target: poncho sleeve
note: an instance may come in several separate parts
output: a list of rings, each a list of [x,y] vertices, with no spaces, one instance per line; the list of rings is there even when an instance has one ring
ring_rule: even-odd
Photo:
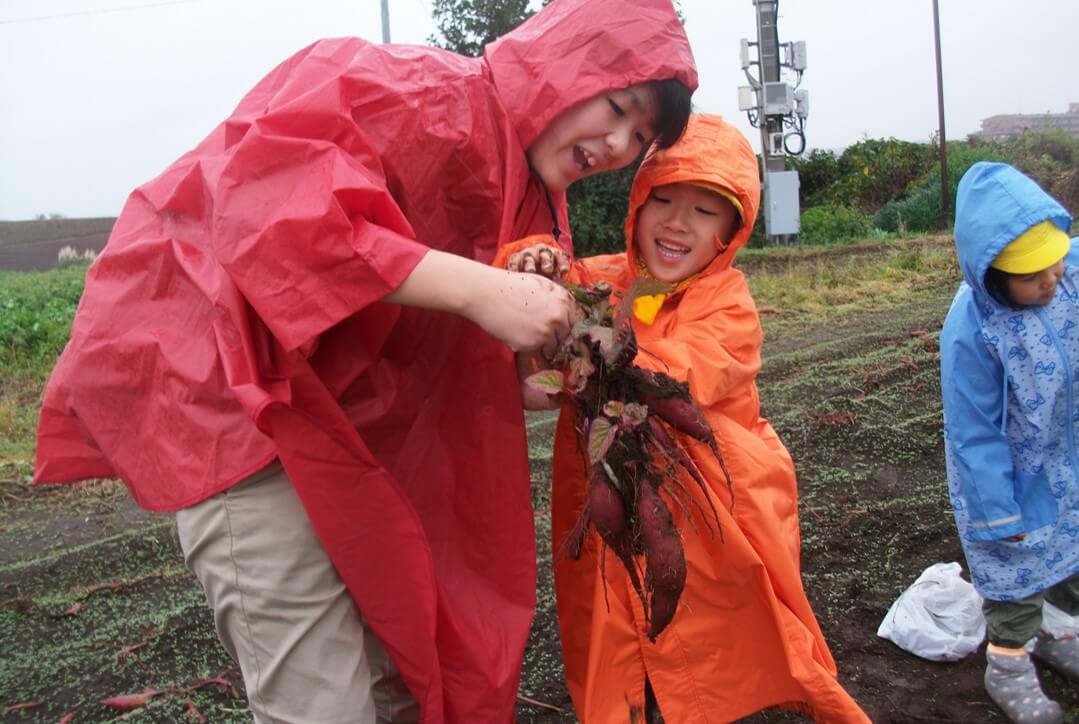
[[[348,57],[359,51],[344,41],[324,41],[303,52],[257,86],[223,126],[224,150],[190,153],[171,171],[181,189],[197,169],[209,183],[207,188],[193,187],[192,192],[209,194],[213,204],[211,232],[213,254],[244,297],[287,350],[296,349],[339,322],[397,288],[426,252],[388,187],[377,144],[364,133],[362,120],[347,99],[355,94],[344,91],[358,83]],[[381,90],[370,87],[370,73],[362,78],[368,96]]]
[[[960,490],[972,522],[971,533],[976,540],[999,540],[1025,531],[1022,513],[1015,495],[1013,461],[1002,419],[1005,406],[1003,369],[982,340],[980,327],[973,318],[973,303],[966,310],[958,303],[946,321],[941,338],[941,382],[944,416],[944,432],[952,446]],[[964,310],[971,318],[962,320]]]

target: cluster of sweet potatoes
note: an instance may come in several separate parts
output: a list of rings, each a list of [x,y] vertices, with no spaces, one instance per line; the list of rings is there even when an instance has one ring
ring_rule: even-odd
[[[611,287],[602,283],[590,288],[566,284],[575,297],[581,318],[553,361],[553,368],[529,376],[527,383],[548,394],[567,396],[573,402],[582,453],[586,457],[588,473],[587,503],[565,549],[574,560],[580,556],[590,526],[594,527],[605,545],[621,560],[644,606],[649,626],[647,634],[652,641],[671,622],[686,581],[686,562],[680,532],[675,528],[667,499],[684,508],[689,519],[691,501],[709,529],[722,534],[714,507],[710,517],[683,487],[677,469],[684,469],[703,491],[706,483],[685,447],[691,444],[707,444],[727,474],[712,432],[686,386],[663,373],[642,369],[633,363],[638,351],[631,321],[633,299],[640,295],[667,291],[665,285],[644,281],[636,283],[617,304],[610,301]]]

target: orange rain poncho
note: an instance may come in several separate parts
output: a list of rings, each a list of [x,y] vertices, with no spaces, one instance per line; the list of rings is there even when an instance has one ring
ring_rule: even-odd
[[[557,598],[567,681],[579,717],[584,724],[627,723],[630,707],[642,708],[646,675],[668,723],[728,722],[773,705],[787,705],[828,722],[860,722],[869,720],[836,680],[836,668],[805,595],[800,576],[796,480],[792,460],[768,421],[760,417],[757,378],[763,331],[745,279],[732,265],[737,249],[746,243],[760,204],[756,157],[742,135],[717,117],[697,116],[678,145],[650,157],[640,168],[631,193],[625,236],[632,240],[636,214],[654,186],[680,182],[713,184],[732,191],[744,207],[746,223],[729,246],[683,290],[668,296],[651,326],[633,320],[640,350],[634,363],[686,381],[712,427],[734,484],[733,505],[719,464],[703,445],[689,448],[705,477],[722,524],[724,541],[709,534],[702,520],[687,521],[679,505],[669,505],[685,547],[688,571],[685,590],[672,623],[653,644],[648,641],[644,611],[617,556],[607,554],[604,585],[599,558],[600,540],[593,530],[584,554],[576,562],[560,551],[584,507],[587,477],[569,409],[559,419],[553,463],[553,537]],[[633,243],[626,254],[588,258],[575,263],[570,279],[580,283],[608,280],[616,292],[627,289],[638,275]],[[700,489],[683,473],[685,488],[709,511]]]
[[[201,144],[131,195],[103,253],[91,267],[70,340],[47,386],[38,431],[36,479],[54,482],[121,476],[140,505],[155,511],[175,511],[220,492],[279,456],[334,566],[416,697],[425,722],[503,722],[512,720],[522,658],[534,609],[535,555],[526,440],[516,371],[510,348],[462,317],[378,301],[402,282],[429,248],[488,262],[505,242],[565,224],[565,196],[556,193],[550,204],[528,166],[525,150],[560,112],[597,94],[652,79],[677,78],[693,89],[697,79],[688,42],[670,0],[559,0],[486,49],[483,58],[468,58],[435,48],[372,44],[356,38],[319,41],[274,69]]]

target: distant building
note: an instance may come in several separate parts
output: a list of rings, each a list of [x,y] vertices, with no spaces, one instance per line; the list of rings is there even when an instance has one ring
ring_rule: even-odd
[[[1079,103],[1069,103],[1068,112],[1059,114],[1048,113],[1044,114],[1019,114],[997,115],[981,120],[981,129],[976,135],[988,140],[1003,140],[1020,134],[1026,131],[1035,131],[1050,128],[1059,128],[1079,140]]]

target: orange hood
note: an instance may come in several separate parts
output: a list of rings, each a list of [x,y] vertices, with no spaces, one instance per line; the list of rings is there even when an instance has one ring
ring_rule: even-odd
[[[752,232],[759,207],[761,190],[757,157],[744,134],[717,115],[696,114],[691,116],[685,135],[672,148],[650,152],[638,170],[631,190],[628,213],[624,228],[631,269],[636,269],[637,253],[635,242],[635,226],[638,211],[655,187],[676,183],[707,184],[725,189],[738,199],[744,211],[744,222],[730,243],[701,274],[709,274],[729,268],[739,248],[745,245]],[[721,246],[721,240],[716,239],[717,246]]]

